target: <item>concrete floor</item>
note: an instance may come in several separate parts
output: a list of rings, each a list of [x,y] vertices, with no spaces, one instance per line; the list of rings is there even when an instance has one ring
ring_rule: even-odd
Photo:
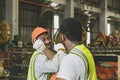
[[[25,75],[23,76],[18,76],[14,77],[14,79],[12,80],[27,80]],[[0,78],[0,80],[9,80],[9,78]]]
[[[15,76],[12,78],[10,79],[13,80],[27,80],[27,75],[18,75],[20,76]],[[7,77],[0,77],[0,80],[9,80],[9,77],[5,78]]]
[[[10,80],[7,78],[0,78],[0,80]]]

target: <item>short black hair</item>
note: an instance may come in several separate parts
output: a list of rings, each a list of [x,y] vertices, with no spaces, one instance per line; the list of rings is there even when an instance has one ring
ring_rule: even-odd
[[[82,28],[81,21],[79,19],[73,18],[65,18],[61,24],[60,27],[60,32],[66,36],[70,41],[74,41],[81,42],[82,40]]]

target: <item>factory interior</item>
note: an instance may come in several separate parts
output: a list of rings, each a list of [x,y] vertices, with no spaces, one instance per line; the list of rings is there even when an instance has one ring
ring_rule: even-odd
[[[83,42],[88,48],[91,52],[94,58],[95,62],[95,66],[98,80],[120,80],[120,27],[120,0],[0,0],[0,80],[27,80],[28,67],[31,56],[34,51],[33,46],[32,48],[31,34],[34,28],[38,26],[40,26],[50,30],[51,32],[50,36],[52,40],[51,43],[52,47],[54,46],[54,42],[59,42],[59,31],[58,33],[59,26],[64,18],[70,17],[74,17],[82,20],[81,24],[82,23],[83,30],[82,34]]]

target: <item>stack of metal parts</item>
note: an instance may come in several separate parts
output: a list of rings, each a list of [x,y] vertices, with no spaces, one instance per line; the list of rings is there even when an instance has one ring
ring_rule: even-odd
[[[92,53],[96,64],[96,68],[97,76],[100,80],[117,80],[118,76],[118,55],[120,55],[120,49],[118,48],[113,48],[99,47],[91,47],[89,48]]]
[[[31,55],[32,55],[32,51],[30,52],[26,50],[15,50],[17,51],[13,51],[11,54],[11,62],[10,71],[10,75],[9,79],[12,80],[26,80],[27,78],[28,67]]]

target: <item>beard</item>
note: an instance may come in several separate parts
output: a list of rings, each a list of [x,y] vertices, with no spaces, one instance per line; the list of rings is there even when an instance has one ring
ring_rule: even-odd
[[[52,47],[51,43],[47,43],[49,44],[45,44],[46,48],[51,49],[52,49]]]

